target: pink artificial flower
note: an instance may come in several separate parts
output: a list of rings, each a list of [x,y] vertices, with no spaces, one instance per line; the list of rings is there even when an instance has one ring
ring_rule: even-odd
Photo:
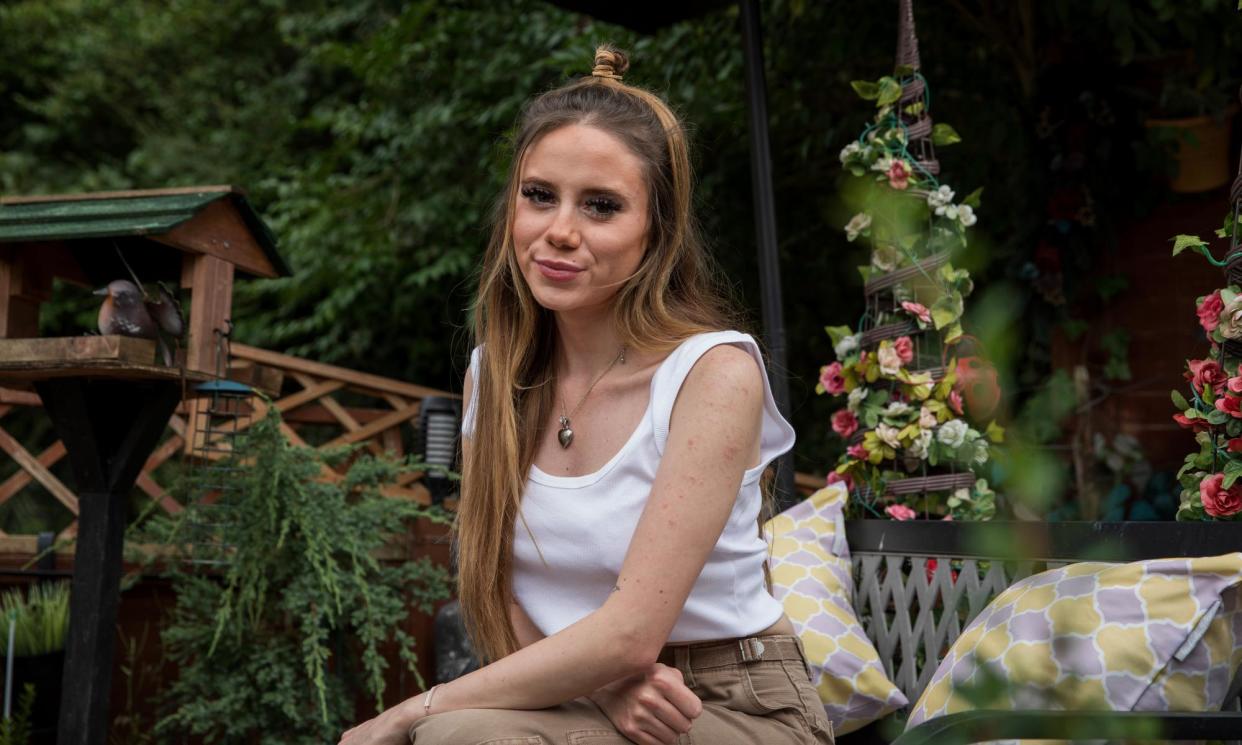
[[[845,383],[842,370],[844,370],[840,362],[834,362],[821,368],[820,377],[820,383],[827,392],[832,395],[838,395],[845,392]]]
[[[1228,439],[1226,447],[1229,452],[1242,452],[1242,437],[1237,438]]]
[[[1236,485],[1228,489],[1222,489],[1224,474],[1217,473],[1206,477],[1200,483],[1200,497],[1206,512],[1215,517],[1228,517],[1242,511],[1242,485]]]
[[[930,311],[922,304],[910,301],[903,301],[900,306],[908,312],[918,318],[921,322],[929,324],[932,322]]]
[[[901,159],[894,159],[887,173],[889,184],[892,188],[899,190],[904,190],[908,188],[909,184],[909,180],[912,172],[908,163]]]
[[[1179,426],[1187,429],[1191,429],[1195,432],[1205,431],[1209,429],[1209,425],[1202,419],[1196,419],[1192,420],[1181,413],[1176,413],[1172,417]]]
[[[959,416],[963,415],[964,411],[962,397],[960,392],[956,387],[949,392],[948,403],[951,409]]]
[[[852,478],[848,475],[843,475],[838,473],[834,470],[829,473],[826,480],[826,486],[830,486],[837,483],[842,483],[847,490],[852,490]]]
[[[868,456],[866,449],[862,443],[857,443],[857,444],[847,447],[847,456],[857,460],[866,460]]]
[[[1209,359],[1201,360],[1187,360],[1188,371],[1183,376],[1191,382],[1197,392],[1201,392],[1209,387],[1215,393],[1219,394],[1228,381],[1228,376],[1216,361]]]
[[[894,342],[894,348],[903,366],[909,364],[914,358],[913,342],[909,336],[903,336],[898,338]]]
[[[1219,398],[1215,401],[1215,408],[1226,413],[1235,418],[1242,419],[1242,400],[1237,397],[1227,395]]]
[[[1224,308],[1224,303],[1218,290],[1207,296],[1203,300],[1197,307],[1197,314],[1202,328],[1209,334],[1219,326],[1219,318]]]
[[[1233,377],[1228,379],[1226,386],[1230,392],[1242,394],[1242,364],[1239,364],[1238,376]]]
[[[843,438],[848,438],[858,429],[858,421],[854,413],[847,409],[842,409],[835,412],[831,418],[831,426],[834,432]]]
[[[890,517],[895,520],[902,521],[912,520],[917,517],[917,513],[912,509],[904,505],[898,504],[894,504],[886,507],[884,511]]]

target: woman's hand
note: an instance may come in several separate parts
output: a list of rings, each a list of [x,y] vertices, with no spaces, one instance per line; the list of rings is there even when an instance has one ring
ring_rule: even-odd
[[[426,693],[406,700],[375,717],[354,727],[342,734],[338,745],[409,745],[409,728],[423,716],[422,701]]]
[[[657,662],[644,672],[620,680],[600,688],[588,697],[601,708],[621,734],[640,745],[676,745],[679,734],[689,731],[693,720],[702,713],[701,700],[686,686],[680,670]]]

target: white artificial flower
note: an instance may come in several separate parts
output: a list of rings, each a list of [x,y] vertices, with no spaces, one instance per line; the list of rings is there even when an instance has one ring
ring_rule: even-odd
[[[840,152],[839,157],[841,163],[843,164],[853,156],[862,151],[862,147],[857,141],[852,141],[845,146]]]
[[[859,348],[860,335],[848,335],[841,338],[834,347],[834,352],[838,360],[842,361],[852,352]]]
[[[928,456],[928,451],[932,438],[932,432],[929,430],[921,430],[907,449],[907,453],[913,457],[924,461]]]
[[[900,260],[901,256],[897,248],[888,244],[879,244],[874,247],[871,258],[871,263],[873,267],[881,271],[888,272],[896,269]]]
[[[955,194],[947,185],[942,185],[935,191],[930,192],[927,197],[928,206],[935,209],[944,207],[952,203],[952,200]]]
[[[974,463],[980,465],[984,464],[988,461],[989,455],[989,449],[988,442],[981,438],[976,440],[972,443],[974,450],[972,457]]]
[[[898,436],[899,432],[898,428],[881,423],[877,427],[875,431],[880,440],[891,447],[896,448],[900,448],[900,441]]]
[[[856,415],[860,413],[861,404],[866,400],[869,392],[867,388],[863,387],[857,387],[849,392],[848,397],[847,408]]]
[[[887,173],[892,166],[894,159],[888,155],[884,155],[876,160],[871,166],[871,170],[883,173]]]
[[[900,401],[891,401],[883,412],[884,415],[890,417],[902,416],[910,412],[913,408],[908,403]]]
[[[951,448],[958,448],[964,443],[968,430],[968,426],[965,421],[959,419],[955,419],[947,422],[940,427],[937,433],[937,439],[942,443]]]
[[[934,412],[925,405],[923,405],[920,411],[919,422],[919,426],[924,429],[933,429],[937,423],[937,418]]]
[[[952,220],[958,219],[961,207],[950,204],[942,206],[936,208],[935,213],[939,216],[944,216]]]
[[[958,489],[952,494],[948,500],[948,506],[952,508],[958,507],[964,502],[968,503],[972,502],[971,493],[970,489],[964,487]]]
[[[881,373],[890,376],[896,376],[902,366],[902,361],[894,346],[887,344],[883,344],[879,349],[877,355]]]
[[[847,237],[847,241],[852,242],[858,237],[860,233],[870,227],[872,220],[871,216],[866,212],[855,214],[844,227]]]
[[[962,205],[957,208],[957,217],[965,227],[973,226],[977,221],[977,217],[974,215],[973,210],[969,205]]]

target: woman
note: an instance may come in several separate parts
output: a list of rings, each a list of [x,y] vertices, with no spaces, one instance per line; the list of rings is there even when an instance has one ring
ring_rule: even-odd
[[[413,742],[419,745],[677,743],[830,743],[830,727],[810,681],[793,627],[764,584],[765,545],[756,531],[762,470],[793,444],[793,431],[776,410],[755,341],[732,327],[692,219],[688,149],[682,125],[660,98],[621,81],[628,64],[623,52],[601,46],[591,75],[535,98],[524,110],[509,179],[483,265],[476,308],[476,346],[464,384],[463,481],[457,525],[460,600],[474,646],[490,665],[402,703],[343,735],[343,745]]]

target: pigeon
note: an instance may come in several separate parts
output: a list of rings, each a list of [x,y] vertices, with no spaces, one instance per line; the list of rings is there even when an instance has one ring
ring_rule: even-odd
[[[180,341],[186,329],[180,307],[170,291],[161,283],[153,300],[139,286],[129,280],[119,279],[111,282],[104,288],[94,291],[95,295],[105,296],[98,315],[98,328],[102,335],[121,335],[155,340],[165,365],[172,366],[174,359],[170,340],[175,344]]]

